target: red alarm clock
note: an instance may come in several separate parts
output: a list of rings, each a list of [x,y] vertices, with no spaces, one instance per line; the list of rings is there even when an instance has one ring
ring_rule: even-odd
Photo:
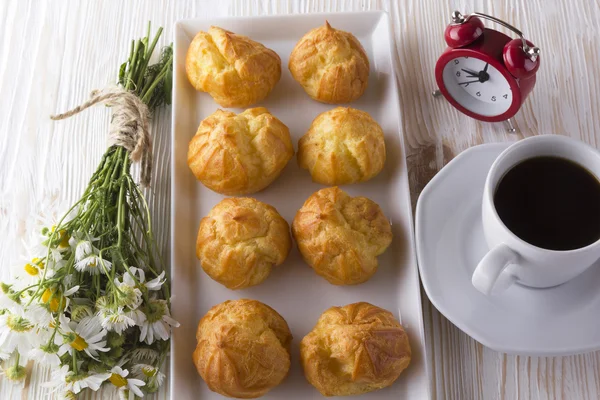
[[[455,10],[452,14],[452,21],[445,30],[445,40],[449,47],[445,50],[436,63],[435,76],[439,90],[433,92],[434,96],[443,95],[456,109],[475,119],[488,122],[506,121],[510,133],[515,131],[510,120],[517,112],[535,85],[537,71],[540,64],[540,50],[527,40],[519,30],[505,22],[491,16],[479,13],[464,15]],[[498,31],[484,27],[481,18],[493,21],[513,31],[519,38],[513,39]]]

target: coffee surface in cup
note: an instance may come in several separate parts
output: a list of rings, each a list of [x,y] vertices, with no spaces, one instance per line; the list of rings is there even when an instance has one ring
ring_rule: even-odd
[[[501,178],[494,195],[494,204],[500,218],[513,233],[523,240],[535,246],[551,250],[571,250],[584,247],[600,239],[600,183],[596,177],[585,168],[574,162],[563,158],[548,156],[542,156],[527,159],[514,166]]]

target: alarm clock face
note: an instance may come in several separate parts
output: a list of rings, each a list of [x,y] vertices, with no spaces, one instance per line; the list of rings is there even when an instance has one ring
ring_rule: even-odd
[[[490,117],[503,114],[510,108],[513,98],[510,84],[501,72],[485,61],[474,57],[457,57],[452,59],[445,65],[442,76],[445,88],[453,99],[466,109],[477,114]]]

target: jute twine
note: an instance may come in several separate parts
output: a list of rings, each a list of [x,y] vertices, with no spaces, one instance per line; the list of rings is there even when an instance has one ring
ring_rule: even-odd
[[[67,112],[51,116],[51,120],[60,120],[68,118],[96,104],[105,104],[112,108],[112,115],[109,132],[108,142],[109,146],[117,145],[122,147],[130,152],[130,159],[134,162],[140,162],[141,168],[141,184],[147,187],[150,183],[152,164],[152,143],[149,131],[150,111],[138,96],[122,88],[114,86],[92,91],[89,100]]]

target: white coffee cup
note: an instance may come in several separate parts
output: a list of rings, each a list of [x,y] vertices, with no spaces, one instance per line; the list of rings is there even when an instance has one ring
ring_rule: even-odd
[[[482,201],[482,218],[485,238],[490,250],[479,263],[472,276],[472,283],[478,290],[487,295],[500,293],[516,282],[523,285],[538,288],[552,287],[566,282],[580,274],[600,258],[600,240],[584,247],[572,250],[560,251],[544,249],[528,243],[518,237],[507,228],[498,215],[494,203],[494,194],[497,186],[505,173],[517,164],[529,158],[540,156],[555,156],[570,160],[584,167],[596,176],[600,178],[600,152],[584,143],[567,137],[556,135],[539,135],[516,142],[500,154],[493,164],[487,176]]]

